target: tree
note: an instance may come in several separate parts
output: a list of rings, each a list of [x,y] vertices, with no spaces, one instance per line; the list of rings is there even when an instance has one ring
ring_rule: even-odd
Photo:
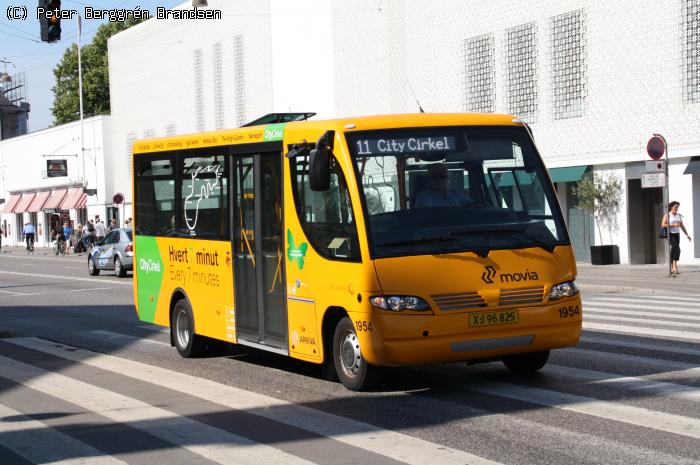
[[[602,241],[601,223],[607,229],[610,235],[610,241],[612,244],[612,231],[618,228],[617,216],[619,212],[619,204],[622,192],[622,182],[616,174],[610,173],[603,175],[596,172],[591,176],[587,176],[581,179],[573,190],[578,199],[578,203],[576,207],[592,215],[595,221],[598,231],[601,245]]]
[[[129,17],[126,21],[105,23],[99,27],[91,43],[83,47],[81,55],[83,76],[83,112],[85,117],[110,113],[109,78],[107,44],[109,37],[143,21]],[[58,125],[68,123],[80,119],[77,44],[73,44],[65,50],[63,57],[54,70],[56,84],[52,89],[54,93],[54,103],[51,110],[54,117],[54,124]]]

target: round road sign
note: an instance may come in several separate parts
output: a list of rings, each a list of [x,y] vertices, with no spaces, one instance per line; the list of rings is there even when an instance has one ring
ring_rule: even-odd
[[[657,135],[653,135],[649,140],[647,144],[647,152],[650,157],[654,160],[658,160],[664,156],[666,149],[666,144],[664,139]]]
[[[116,204],[120,204],[124,202],[124,194],[120,193],[118,193],[113,196],[113,202]]]

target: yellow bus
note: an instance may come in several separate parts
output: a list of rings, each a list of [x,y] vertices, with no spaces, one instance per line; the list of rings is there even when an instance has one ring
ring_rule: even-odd
[[[551,349],[576,345],[581,332],[582,311],[573,252],[555,192],[527,126],[512,116],[489,114],[419,114],[359,117],[323,121],[305,120],[275,123],[297,117],[283,114],[237,129],[138,141],[133,146],[133,185],[135,246],[134,296],[139,319],[170,328],[171,342],[184,357],[221,352],[232,342],[322,365],[327,376],[337,377],[350,390],[363,390],[377,383],[381,367],[460,361],[478,362],[500,360],[513,372],[533,372],[545,365]]]

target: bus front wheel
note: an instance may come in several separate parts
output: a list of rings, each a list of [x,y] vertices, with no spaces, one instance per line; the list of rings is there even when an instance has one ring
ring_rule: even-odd
[[[351,320],[347,317],[343,317],[338,323],[334,331],[333,344],[333,360],[338,378],[347,389],[354,391],[363,391],[376,385],[378,381],[378,369],[368,364],[362,355],[358,338]]]
[[[547,362],[550,352],[551,351],[546,351],[534,352],[514,355],[504,358],[503,361],[504,365],[512,371],[516,373],[524,374],[533,373],[541,369]]]
[[[197,357],[203,353],[206,344],[204,338],[194,333],[194,316],[188,303],[185,299],[181,299],[176,302],[173,312],[171,324],[171,329],[175,346],[181,356],[185,358]]]

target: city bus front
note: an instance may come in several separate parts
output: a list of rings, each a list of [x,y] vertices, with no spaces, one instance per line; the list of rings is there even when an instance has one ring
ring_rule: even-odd
[[[574,281],[576,273],[574,256],[552,184],[527,128],[516,121],[500,119],[500,124],[447,125],[346,131],[345,136],[363,210],[369,251],[381,292],[369,296],[372,331],[358,331],[363,357],[372,365],[406,365],[465,360],[503,360],[510,369],[523,372],[538,370],[546,363],[550,349],[576,345],[580,335],[582,310],[580,297]]]

